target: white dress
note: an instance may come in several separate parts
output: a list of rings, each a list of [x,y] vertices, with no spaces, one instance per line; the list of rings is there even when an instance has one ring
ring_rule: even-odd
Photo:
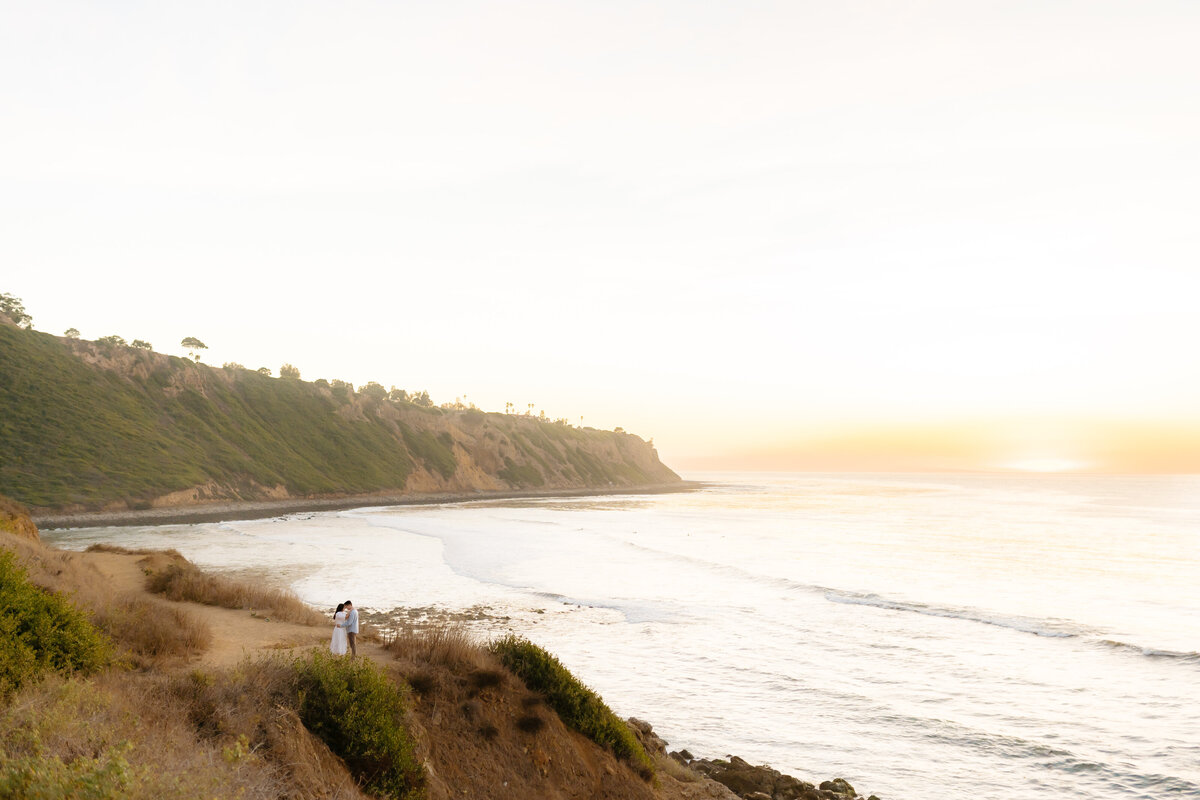
[[[333,655],[345,655],[348,650],[348,639],[344,624],[347,616],[345,612],[336,612],[334,619],[335,624],[330,645],[330,650]]]

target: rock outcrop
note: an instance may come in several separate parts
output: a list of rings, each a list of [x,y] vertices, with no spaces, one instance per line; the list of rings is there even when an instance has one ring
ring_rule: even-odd
[[[40,542],[40,537],[37,527],[31,518],[27,509],[6,497],[0,495],[0,531],[8,532],[22,538],[29,539],[36,542]]]
[[[720,798],[740,798],[744,800],[864,800],[847,780],[837,778],[815,785],[784,774],[768,766],[751,764],[739,757],[730,755],[727,759],[698,759],[686,750],[667,752],[668,743],[656,734],[649,723],[631,716],[627,723],[651,757],[660,762],[664,757],[708,783],[719,784],[725,791],[721,793],[696,794],[696,796]],[[880,800],[877,796],[872,795],[865,800]]]
[[[825,781],[817,785],[797,779],[765,765],[752,765],[737,756],[731,756],[727,759],[695,759],[684,762],[680,753],[681,762],[705,776],[727,787],[743,800],[863,800],[850,783],[841,778]],[[874,794],[867,800],[879,800]]]

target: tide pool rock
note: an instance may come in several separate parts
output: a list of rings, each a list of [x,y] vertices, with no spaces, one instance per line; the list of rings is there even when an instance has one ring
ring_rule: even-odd
[[[716,759],[694,759],[688,765],[701,774],[725,786],[743,800],[842,800],[862,800],[848,781],[839,778],[821,783],[819,787],[764,765],[752,765],[740,757],[730,755],[728,760]]]
[[[848,781],[841,778],[825,781],[818,786],[784,774],[766,765],[754,765],[739,756],[731,755],[726,759],[697,759],[686,749],[668,753],[668,743],[656,734],[648,722],[632,717],[625,721],[649,755],[657,759],[670,759],[706,779],[700,784],[692,783],[689,797],[736,798],[740,800],[863,800]],[[873,794],[869,800],[880,800]]]

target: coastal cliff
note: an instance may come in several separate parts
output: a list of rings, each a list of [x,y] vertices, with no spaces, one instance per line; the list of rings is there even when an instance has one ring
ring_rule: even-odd
[[[549,492],[649,487],[681,483],[679,477],[661,462],[651,444],[630,433],[573,427],[527,415],[489,413],[473,408],[423,406],[373,383],[359,389],[339,381],[304,381],[296,377],[276,378],[235,365],[220,368],[119,343],[62,338],[0,322],[0,491],[30,506],[37,520],[49,514],[176,508],[224,502],[346,498],[363,495],[398,497],[411,494]]]

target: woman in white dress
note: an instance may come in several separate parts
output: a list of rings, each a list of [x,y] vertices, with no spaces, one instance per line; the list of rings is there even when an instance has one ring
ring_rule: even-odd
[[[344,610],[344,604],[339,604],[334,615],[334,627],[330,647],[331,653],[338,656],[345,655],[348,649],[348,640],[347,633],[344,627],[347,615]]]

